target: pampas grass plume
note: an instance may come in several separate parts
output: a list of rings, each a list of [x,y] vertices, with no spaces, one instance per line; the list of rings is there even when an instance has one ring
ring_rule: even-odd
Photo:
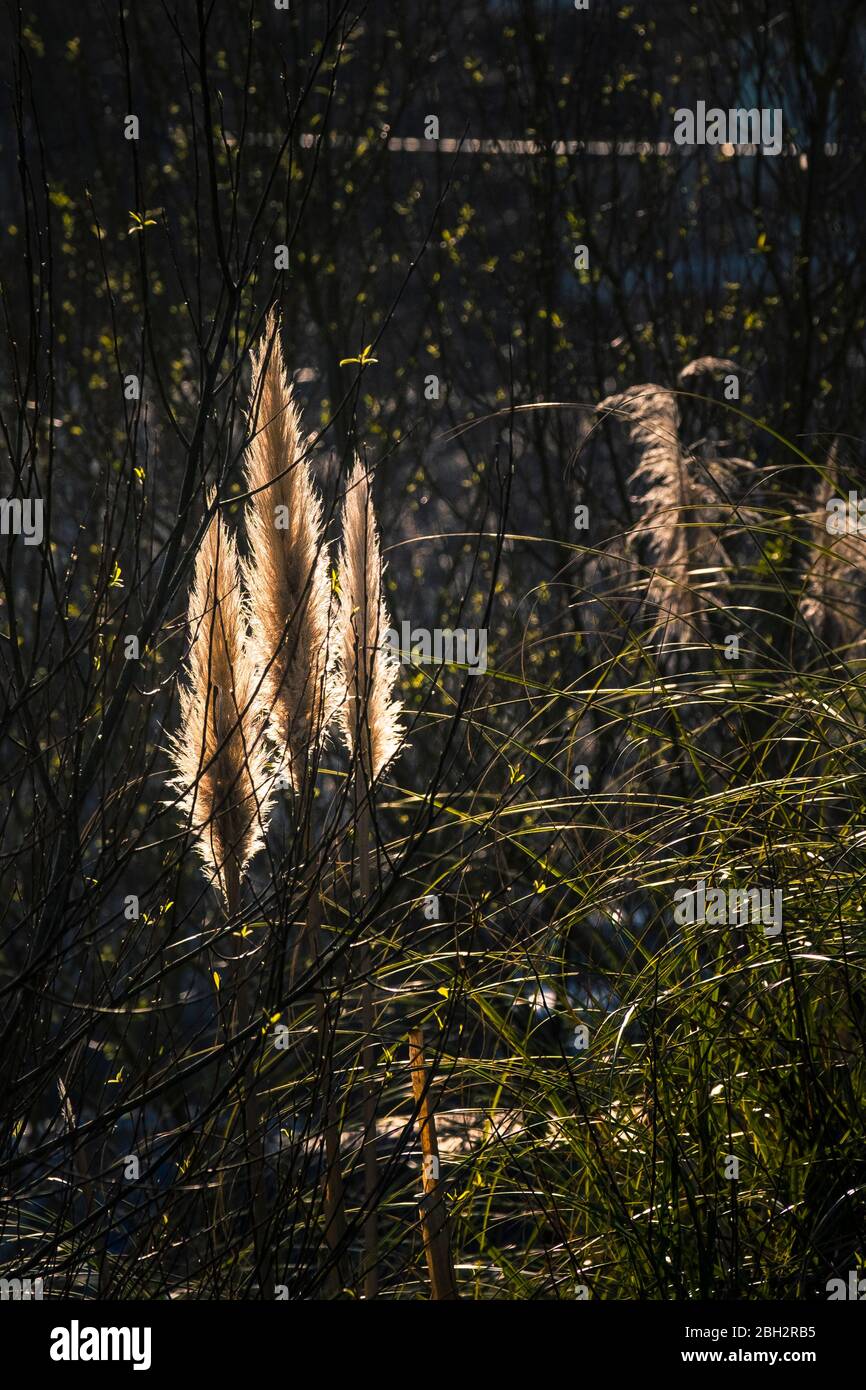
[[[238,908],[241,878],[266,833],[271,794],[266,752],[262,739],[256,673],[245,644],[247,621],[236,548],[217,508],[202,541],[196,560],[188,613],[191,641],[188,658],[188,682],[180,687],[181,728],[169,745],[176,773],[172,784],[181,794],[180,804],[196,837],[195,848],[216,881],[230,915]]]
[[[399,662],[384,640],[391,624],[383,592],[383,568],[369,475],[357,459],[347,485],[343,515],[343,535],[339,575],[339,611],[340,657],[346,697],[341,707],[341,721],[349,749],[358,755],[368,780],[375,780],[396,754],[402,740],[401,703],[392,697],[399,673]]]
[[[301,788],[323,738],[336,713],[335,664],[329,646],[330,605],[329,552],[324,539],[321,504],[305,455],[305,444],[282,355],[277,317],[272,312],[253,360],[252,408],[254,432],[246,457],[246,484],[251,493],[246,518],[250,555],[243,569],[253,617],[249,646],[260,677],[263,700],[269,710],[272,732],[287,762],[294,789]]]

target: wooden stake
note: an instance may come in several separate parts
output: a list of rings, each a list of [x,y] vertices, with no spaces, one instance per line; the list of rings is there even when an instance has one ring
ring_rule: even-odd
[[[419,1120],[423,1165],[423,1184],[424,1194],[419,1209],[433,1300],[452,1300],[458,1298],[450,1246],[447,1215],[440,1179],[439,1155],[433,1108],[430,1101],[429,1080],[425,1061],[423,1031],[418,1027],[409,1032],[409,1057],[415,1101],[419,1109]]]

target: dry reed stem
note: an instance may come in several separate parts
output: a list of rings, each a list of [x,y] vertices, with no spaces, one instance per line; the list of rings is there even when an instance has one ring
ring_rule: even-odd
[[[181,688],[181,724],[170,748],[176,771],[174,786],[181,791],[181,805],[196,836],[195,847],[218,886],[229,922],[240,913],[242,879],[250,860],[266,834],[273,791],[273,777],[268,769],[257,675],[246,644],[248,618],[235,545],[217,509],[209,525],[196,558],[194,578],[189,603],[190,648],[188,660],[189,683]],[[255,1215],[257,1265],[263,1278],[264,1156],[260,1111],[254,1082],[239,1074],[238,1093],[246,1141],[251,1204]],[[251,1022],[254,1003],[247,988],[241,988],[229,1026],[233,1035]],[[223,1201],[221,1177],[217,1197],[218,1209]]]
[[[359,971],[362,979],[361,1028],[364,1041],[362,1049],[363,1083],[363,1122],[364,1130],[363,1151],[366,1212],[363,1225],[364,1247],[364,1290],[366,1299],[375,1298],[378,1293],[378,1216],[376,1205],[378,1178],[375,1071],[376,1058],[372,951],[365,941],[360,954]],[[362,907],[368,903],[370,896],[370,831],[369,806],[366,800],[361,800],[357,810],[356,827],[360,894]]]
[[[399,702],[392,697],[400,666],[383,641],[391,624],[383,594],[383,567],[369,475],[357,459],[347,486],[343,514],[343,537],[339,575],[340,590],[338,615],[341,675],[346,689],[340,712],[344,734],[355,761],[355,826],[361,906],[365,907],[370,901],[370,825],[372,785],[399,749],[402,736]],[[378,1249],[376,1116],[373,963],[369,943],[360,952],[359,970],[362,978],[361,1019],[362,1035],[365,1207],[364,1230],[364,1289],[367,1299],[378,1294]]]

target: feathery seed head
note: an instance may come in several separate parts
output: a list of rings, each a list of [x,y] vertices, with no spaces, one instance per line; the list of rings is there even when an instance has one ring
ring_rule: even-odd
[[[252,492],[246,516],[250,553],[243,570],[250,599],[252,624],[250,644],[272,730],[287,761],[294,787],[299,790],[310,769],[314,768],[317,750],[336,713],[335,661],[329,646],[331,591],[328,572],[329,554],[323,533],[322,508],[305,455],[305,443],[282,356],[277,316],[272,311],[253,359],[251,439],[246,458],[246,486]]]
[[[343,516],[343,536],[339,577],[339,625],[340,659],[347,696],[339,712],[348,747],[358,754],[368,780],[374,780],[393,758],[401,743],[403,732],[399,717],[403,706],[393,696],[400,665],[384,638],[391,624],[383,592],[383,568],[369,476],[357,458],[346,489]]]
[[[649,558],[658,571],[650,585],[647,598],[659,608],[668,640],[675,642],[688,638],[699,621],[695,616],[688,580],[691,559],[688,532],[684,523],[689,508],[703,500],[689,472],[688,462],[681,448],[679,436],[680,416],[674,392],[656,385],[648,384],[630,388],[601,402],[596,410],[614,412],[627,424],[630,440],[638,452],[638,460],[631,476],[631,482],[641,484],[641,495],[632,499],[640,505]]]
[[[809,518],[812,541],[806,560],[803,588],[800,598],[800,612],[807,625],[830,646],[847,648],[860,640],[862,631],[862,607],[858,577],[862,572],[866,549],[859,533],[832,534],[827,530],[828,503],[832,497],[846,497],[847,489],[839,463],[838,439],[834,439],[828,454],[825,477],[819,482],[814,500],[814,510]]]
[[[267,770],[254,668],[245,647],[247,616],[244,605],[236,546],[217,509],[203,538],[197,557],[187,613],[191,639],[187,666],[189,681],[180,691],[181,724],[169,747],[176,772],[172,784],[181,794],[181,806],[196,837],[196,849],[217,882],[230,913],[238,907],[241,877],[264,837],[270,812],[272,779]]]

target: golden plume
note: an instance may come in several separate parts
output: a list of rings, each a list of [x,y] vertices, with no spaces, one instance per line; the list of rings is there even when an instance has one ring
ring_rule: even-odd
[[[400,723],[401,703],[392,698],[399,671],[399,662],[385,639],[391,625],[383,593],[383,567],[369,476],[357,458],[346,489],[343,513],[343,536],[339,572],[339,626],[340,658],[347,696],[339,711],[349,749],[357,754],[368,782],[374,780],[397,753],[404,732]]]
[[[599,413],[615,413],[625,424],[638,457],[629,481],[641,489],[631,500],[638,506],[642,520],[632,530],[632,539],[640,535],[654,572],[648,591],[648,601],[656,607],[668,643],[691,640],[705,628],[707,611],[691,584],[691,569],[712,563],[720,571],[727,559],[717,531],[736,513],[729,500],[739,490],[738,471],[753,466],[742,459],[700,457],[682,447],[680,440],[680,416],[675,392],[656,384],[643,384],[604,399],[596,408]],[[700,373],[709,362],[714,367],[729,365],[725,359],[699,359],[683,370],[681,380]]]
[[[811,544],[806,563],[800,606],[801,615],[810,628],[830,647],[848,649],[860,640],[862,629],[862,610],[857,578],[862,571],[865,549],[861,535],[849,533],[847,524],[831,529],[828,516],[831,499],[838,498],[847,504],[848,489],[839,458],[839,440],[833,439],[824,472],[815,495],[814,509],[808,516]]]
[[[273,734],[287,762],[293,786],[299,790],[315,760],[316,751],[336,712],[334,661],[329,650],[330,581],[328,571],[329,555],[323,532],[321,504],[305,456],[305,443],[283,360],[277,315],[272,310],[253,360],[251,421],[253,434],[246,456],[246,485],[252,495],[245,515],[251,555],[243,568],[253,616],[249,650],[259,673],[263,701],[269,712]]]
[[[263,841],[269,815],[272,779],[267,770],[255,670],[245,646],[247,620],[236,547],[217,509],[203,538],[196,560],[188,612],[191,641],[188,658],[188,681],[180,690],[181,724],[169,747],[176,774],[172,784],[181,794],[180,804],[196,837],[196,850],[218,883],[230,914],[238,909],[242,877],[251,858]]]

